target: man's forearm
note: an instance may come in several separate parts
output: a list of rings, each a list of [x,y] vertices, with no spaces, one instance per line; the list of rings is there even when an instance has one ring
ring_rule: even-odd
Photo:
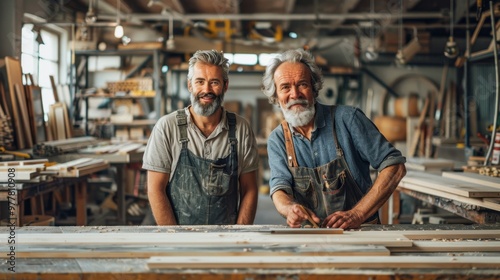
[[[237,220],[236,224],[249,225],[253,224],[255,217],[257,205],[258,197],[257,182],[257,171],[242,174],[239,179],[240,187],[240,202]]]
[[[363,218],[364,221],[377,212],[380,207],[384,204],[394,191],[398,185],[401,179],[405,176],[406,172],[404,164],[399,164],[385,167],[379,174],[373,185],[369,191],[359,202],[353,209],[360,214]]]
[[[167,196],[164,192],[157,192],[149,191],[148,196],[150,203],[151,208],[157,225],[176,225],[177,223],[174,215],[172,209],[171,204]]]
[[[293,199],[285,192],[281,190],[279,190],[274,193],[273,192],[272,199],[274,204],[277,210],[282,216],[286,218],[288,214],[290,207],[295,203]]]
[[[247,192],[243,195],[241,197],[240,205],[238,213],[237,224],[246,225],[250,225],[254,223],[255,216],[256,212],[257,200],[258,200],[257,193],[256,191],[249,191],[251,192]]]

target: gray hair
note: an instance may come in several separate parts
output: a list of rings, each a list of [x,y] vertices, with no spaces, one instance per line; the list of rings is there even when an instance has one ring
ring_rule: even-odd
[[[215,50],[197,50],[194,54],[189,60],[189,67],[187,76],[188,80],[191,80],[193,76],[194,66],[197,62],[201,62],[218,66],[222,69],[223,75],[223,81],[226,82],[228,81],[229,63],[228,59],[224,57],[223,53]]]
[[[317,98],[319,92],[323,86],[323,78],[321,73],[321,69],[317,66],[312,55],[308,52],[302,49],[296,49],[294,50],[288,50],[278,55],[270,61],[266,68],[262,81],[262,85],[261,89],[264,94],[268,97],[269,103],[274,104],[278,104],[277,96],[274,78],[274,74],[276,70],[282,63],[287,62],[298,62],[302,63],[307,66],[310,70],[311,74],[311,80],[313,87],[314,98]]]

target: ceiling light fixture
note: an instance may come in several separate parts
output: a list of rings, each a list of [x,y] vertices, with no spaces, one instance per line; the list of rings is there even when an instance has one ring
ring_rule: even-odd
[[[457,57],[459,53],[458,47],[455,41],[454,40],[453,34],[454,20],[454,0],[450,0],[450,35],[445,47],[444,55],[448,58],[452,59]]]
[[[117,3],[117,24],[114,31],[114,36],[117,38],[122,38],[124,34],[124,30],[123,27],[120,22],[120,4],[121,0],[118,0]]]
[[[93,9],[93,0],[89,0],[89,5],[88,10],[85,17],[85,21],[87,24],[91,24],[96,22],[97,18],[97,17]]]
[[[369,61],[373,61],[377,59],[378,57],[378,53],[375,48],[375,22],[372,18],[370,26],[370,43],[368,47],[366,49],[364,53],[364,57]],[[370,14],[373,15],[374,13],[374,0],[370,0]]]
[[[166,45],[167,50],[171,50],[175,49],[174,33],[173,24],[173,14],[165,8],[164,11],[169,13],[169,35]]]
[[[413,26],[413,37],[410,42],[403,47],[404,34],[403,33],[403,16],[402,18],[403,10],[403,5],[401,0],[400,5],[401,5],[400,10],[400,16],[399,35],[400,39],[399,40],[399,49],[396,55],[396,64],[399,66],[405,65],[420,51],[421,47],[418,38],[417,28]]]

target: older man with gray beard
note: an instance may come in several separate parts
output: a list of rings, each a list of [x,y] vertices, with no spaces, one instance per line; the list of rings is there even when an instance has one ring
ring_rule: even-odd
[[[229,83],[228,78],[229,64],[222,52],[212,51],[197,51],[189,61],[189,68],[187,78],[187,86],[190,93],[191,105],[160,118],[151,133],[143,158],[143,168],[147,170],[147,179],[148,197],[155,220],[158,225],[232,224],[253,224],[257,205],[257,182],[258,156],[255,136],[248,122],[238,115],[227,111],[221,106]]]
[[[286,51],[273,58],[267,67],[263,79],[262,90],[269,99],[270,103],[279,105],[286,120],[272,131],[268,140],[268,155],[271,172],[270,185],[272,199],[279,213],[285,217],[290,228],[304,226],[307,220],[314,225],[318,224],[323,227],[340,228],[346,229],[359,227],[362,223],[378,223],[378,209],[385,203],[406,173],[403,154],[390,144],[367,117],[357,108],[346,106],[327,106],[317,102],[317,96],[323,85],[323,80],[320,69],[315,63],[311,54],[301,49]],[[379,171],[377,178],[373,183],[370,176],[370,165]]]

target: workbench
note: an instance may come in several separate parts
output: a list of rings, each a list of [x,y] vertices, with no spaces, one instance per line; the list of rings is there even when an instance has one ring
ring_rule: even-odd
[[[25,211],[24,203],[29,199],[36,204],[39,200],[41,205],[34,205],[36,209],[31,209],[32,212],[37,211],[43,212],[44,210],[42,195],[58,191],[67,188],[74,188],[74,197],[76,212],[76,225],[82,226],[87,224],[87,181],[90,174],[86,174],[76,177],[47,177],[46,179],[35,182],[19,182],[14,184],[15,196],[9,196],[9,191],[12,190],[7,183],[0,183],[0,202],[6,202],[15,207],[10,216],[16,218],[16,225],[21,225]],[[95,169],[97,171],[107,169],[110,165],[104,164]]]
[[[2,248],[2,258],[6,259],[9,253],[15,255],[13,264],[3,260],[0,264],[0,279],[214,279],[416,279],[500,279],[500,225],[367,225],[358,230],[342,231],[335,229],[320,229],[320,233],[311,231],[317,229],[292,229],[282,226],[229,226],[148,226],[44,227],[0,228],[0,234],[6,253]],[[6,245],[9,238],[17,240],[14,250]],[[7,270],[14,264],[16,273]]]
[[[49,160],[59,162],[63,162],[73,160],[84,157],[87,158],[94,158],[103,159],[116,168],[116,177],[114,178],[117,186],[117,190],[116,194],[117,198],[117,225],[126,225],[126,213],[125,188],[126,176],[125,169],[127,164],[134,163],[141,163],[144,152],[142,150],[123,154],[115,153],[94,154],[90,153],[71,153],[50,157]]]

